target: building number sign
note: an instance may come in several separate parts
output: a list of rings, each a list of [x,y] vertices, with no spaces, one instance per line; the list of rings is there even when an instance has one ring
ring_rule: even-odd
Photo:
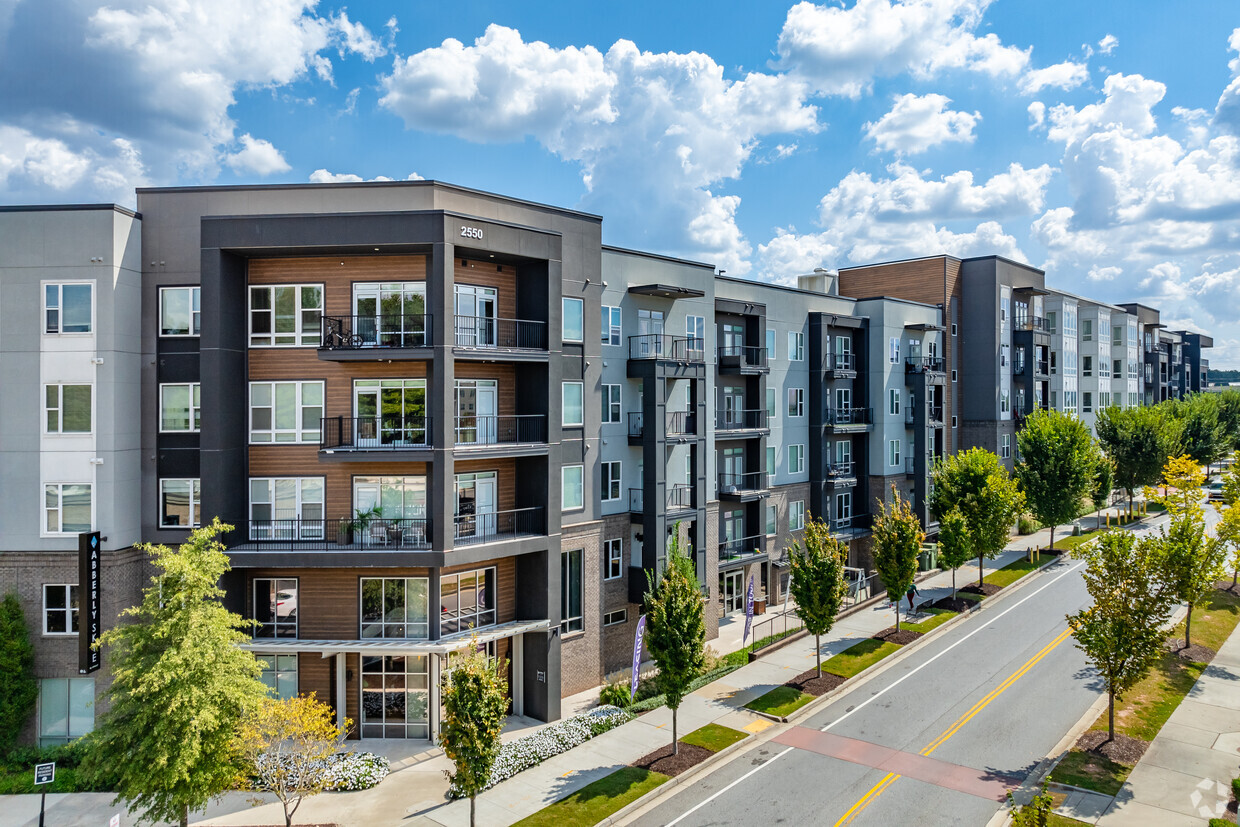
[[[478,239],[479,240],[483,239],[483,230],[479,228],[475,228],[462,225],[461,228],[460,236],[466,238]]]

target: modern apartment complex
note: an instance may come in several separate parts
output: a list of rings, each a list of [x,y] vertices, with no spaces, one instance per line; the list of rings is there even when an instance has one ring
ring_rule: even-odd
[[[216,516],[235,527],[226,538],[233,569],[224,583],[230,607],[257,623],[252,643],[275,693],[314,692],[356,723],[355,738],[429,738],[439,725],[438,683],[454,651],[473,644],[508,661],[513,712],[551,721],[562,699],[627,668],[647,577],[659,573],[677,525],[708,599],[708,637],[726,615],[741,612],[751,577],[760,600],[782,602],[789,586],[786,549],[812,514],[850,544],[850,577],[870,573],[870,515],[893,488],[911,499],[927,524],[928,469],[955,446],[979,444],[1009,454],[1020,414],[1082,393],[1098,406],[1137,362],[1144,331],[1163,342],[1155,311],[1098,305],[1044,288],[1042,272],[999,259],[933,259],[801,276],[798,289],[726,277],[704,264],[602,245],[602,218],[429,181],[399,183],[140,189],[137,214],[109,207],[6,209],[0,218],[0,311],[7,405],[0,407],[4,490],[17,492],[0,512],[0,589],[20,592],[34,634],[44,688],[35,734],[45,741],[77,736],[90,725],[83,706],[104,684],[108,668],[77,684],[73,622],[76,532],[95,529],[105,534],[105,619],[137,600],[145,575],[137,541],[175,544]],[[1159,397],[1200,387],[1202,335],[1185,333],[1143,361],[1163,383],[1137,385]],[[1076,373],[1066,371],[1070,305]],[[1125,363],[1103,377],[1098,367],[1104,353]]]

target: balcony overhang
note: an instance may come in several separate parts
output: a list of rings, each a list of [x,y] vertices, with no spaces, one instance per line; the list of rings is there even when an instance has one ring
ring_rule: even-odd
[[[637,285],[629,287],[627,292],[633,294],[660,297],[674,300],[681,298],[701,298],[705,297],[705,292],[697,289],[656,283],[647,285]]]
[[[945,326],[928,323],[911,323],[905,325],[903,329],[913,331],[924,331],[928,332],[932,331],[939,332],[945,332],[946,330]]]
[[[379,639],[347,640],[255,639],[240,645],[242,649],[266,653],[293,652],[305,652],[318,653],[325,658],[336,654],[353,653],[387,655],[447,655],[465,648],[475,643],[480,645],[529,633],[550,631],[551,625],[549,619],[508,622],[491,627],[448,635],[434,641]]]

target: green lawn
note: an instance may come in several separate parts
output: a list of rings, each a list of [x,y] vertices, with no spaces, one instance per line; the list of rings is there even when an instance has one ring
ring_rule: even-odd
[[[712,723],[698,729],[681,738],[681,743],[699,746],[713,752],[718,752],[748,737],[747,733],[727,727]]]
[[[786,717],[808,703],[813,700],[814,696],[789,686],[778,686],[761,696],[749,702],[746,707],[756,711],[777,717]]]
[[[1047,827],[1070,827],[1073,825],[1087,825],[1088,823],[1057,814],[1050,813],[1047,823]]]
[[[632,767],[625,767],[548,806],[517,823],[517,827],[591,827],[670,779],[666,775]]]
[[[1097,530],[1093,530],[1079,535],[1070,535],[1056,540],[1054,549],[1070,551],[1087,542],[1097,537],[1101,533]]]
[[[984,582],[1001,587],[1007,587],[1024,576],[1039,568],[1047,561],[1045,560],[1030,562],[1027,557],[1022,557],[983,577]]]
[[[926,608],[921,611],[930,612],[933,616],[917,623],[907,624],[903,624],[901,628],[907,628],[914,631],[926,633],[942,625],[957,615],[957,613],[942,609],[932,608]]]
[[[1073,749],[1055,767],[1050,777],[1052,781],[1093,790],[1108,795],[1116,795],[1132,768],[1126,765],[1114,762],[1102,756]]]
[[[850,678],[898,650],[900,646],[894,643],[870,638],[862,641],[823,662],[823,670],[845,678]]]

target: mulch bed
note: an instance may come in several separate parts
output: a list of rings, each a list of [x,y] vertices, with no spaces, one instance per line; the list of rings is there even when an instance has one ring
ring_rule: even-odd
[[[1088,731],[1078,739],[1076,746],[1080,749],[1102,755],[1110,760],[1130,766],[1135,766],[1150,744],[1143,740],[1117,733],[1113,740],[1108,741],[1107,731]]]
[[[949,596],[940,599],[930,604],[930,607],[960,613],[966,612],[976,605],[974,601],[970,601],[960,597],[953,598]]]
[[[644,769],[675,777],[702,762],[713,755],[711,751],[699,746],[682,743],[679,746],[679,754],[672,755],[672,745],[668,744],[655,751],[648,754],[632,763],[633,767]]]
[[[1215,582],[1215,589],[1234,595],[1240,596],[1240,586],[1234,587],[1234,589],[1231,581],[1221,580]]]
[[[976,583],[961,588],[957,591],[983,595],[986,597],[991,596],[1001,591],[1002,587],[991,583],[984,583],[980,586]]]
[[[921,637],[925,633],[910,630],[906,628],[901,628],[898,632],[894,626],[885,629],[873,635],[874,639],[895,643],[899,645],[905,645],[914,641]]]
[[[815,696],[820,696],[843,684],[846,679],[823,670],[822,677],[817,677],[815,669],[810,669],[785,683],[785,685]]]
[[[1183,644],[1183,640],[1178,637],[1167,641],[1166,648],[1183,660],[1198,663],[1210,663],[1217,654],[1214,650],[1199,644],[1193,644],[1186,648]]]

